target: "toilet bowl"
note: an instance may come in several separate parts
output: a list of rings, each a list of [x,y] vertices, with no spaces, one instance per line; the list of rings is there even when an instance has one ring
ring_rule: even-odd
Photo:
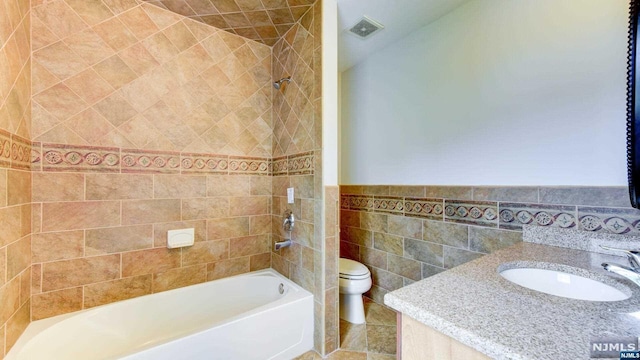
[[[370,289],[372,285],[371,274],[367,267],[356,261],[340,258],[339,265],[339,282],[340,304],[340,318],[354,324],[361,324],[365,322],[365,315],[362,295]]]

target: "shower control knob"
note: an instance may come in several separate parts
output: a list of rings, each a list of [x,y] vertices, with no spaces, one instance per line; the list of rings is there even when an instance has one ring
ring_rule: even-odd
[[[294,226],[295,219],[292,211],[290,210],[286,210],[283,216],[283,227],[284,231],[288,231],[289,232],[293,230]]]

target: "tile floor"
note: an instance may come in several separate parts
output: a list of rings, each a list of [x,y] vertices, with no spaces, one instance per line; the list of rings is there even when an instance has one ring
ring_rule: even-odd
[[[365,298],[365,307],[366,323],[358,325],[352,324],[342,320],[340,322],[340,334],[341,342],[339,350],[329,355],[326,360],[396,360],[396,313],[385,306],[377,304]],[[316,352],[309,351],[294,360],[318,360],[322,359]]]

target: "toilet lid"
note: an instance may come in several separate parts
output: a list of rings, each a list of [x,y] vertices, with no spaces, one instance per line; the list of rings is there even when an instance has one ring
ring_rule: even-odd
[[[359,276],[357,277],[364,276],[368,276],[369,272],[368,268],[362,264],[356,261],[351,260],[342,258],[340,258],[339,269],[340,275],[346,275],[350,277]]]

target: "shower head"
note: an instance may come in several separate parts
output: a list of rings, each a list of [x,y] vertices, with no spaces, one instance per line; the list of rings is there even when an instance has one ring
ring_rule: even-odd
[[[291,76],[287,76],[289,77],[286,77],[274,82],[273,85],[276,90],[280,90],[284,82],[289,83],[291,82]]]

